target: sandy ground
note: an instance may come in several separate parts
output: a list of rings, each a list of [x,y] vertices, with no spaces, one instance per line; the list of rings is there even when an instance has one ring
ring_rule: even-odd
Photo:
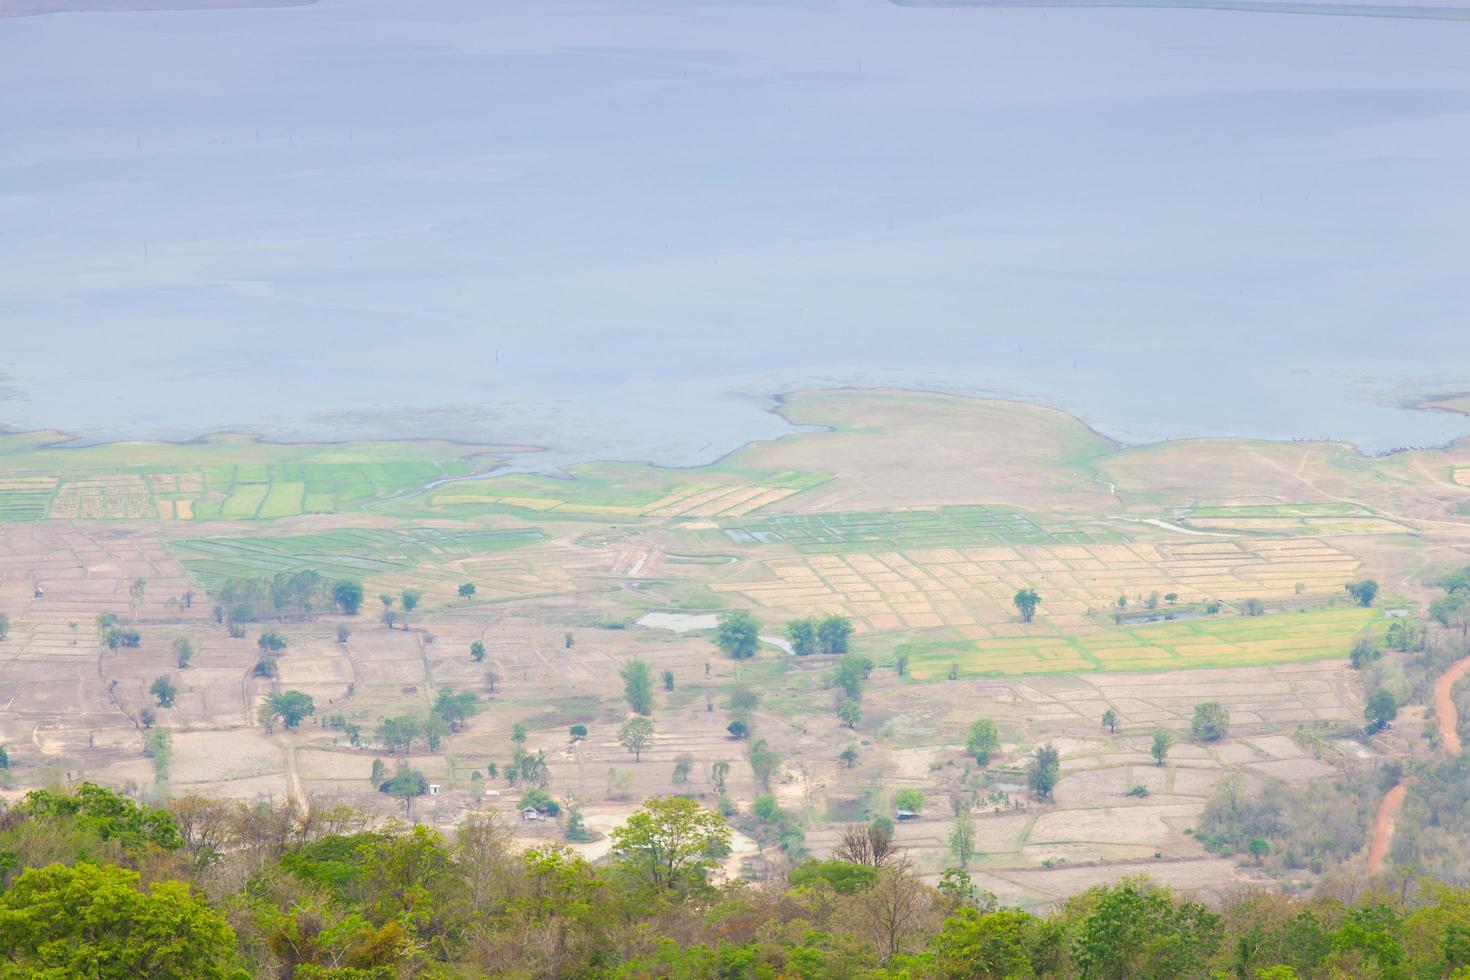
[[[1407,783],[1400,783],[1392,788],[1381,801],[1374,819],[1372,838],[1368,858],[1368,869],[1375,873],[1382,870],[1384,860],[1391,845],[1397,818],[1407,792]]]
[[[1470,656],[1457,662],[1438,679],[1434,686],[1434,702],[1436,718],[1439,730],[1442,750],[1451,756],[1460,754],[1462,747],[1457,728],[1457,712],[1451,694],[1452,687],[1470,671]]]

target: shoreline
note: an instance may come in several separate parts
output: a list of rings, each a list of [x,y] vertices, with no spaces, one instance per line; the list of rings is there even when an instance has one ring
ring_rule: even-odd
[[[585,465],[640,465],[663,471],[694,471],[719,466],[748,447],[816,433],[839,431],[840,427],[794,420],[790,413],[792,399],[805,394],[838,393],[935,397],[1001,404],[1056,413],[1072,421],[1119,452],[1190,442],[1241,442],[1271,444],[1312,444],[1343,447],[1362,459],[1381,459],[1412,452],[1443,451],[1470,439],[1470,433],[1438,445],[1397,447],[1379,452],[1369,452],[1349,440],[1325,437],[1268,438],[1235,434],[1187,435],[1151,441],[1130,442],[1108,435],[1081,416],[1040,399],[970,394],[925,387],[825,385],[787,389],[763,396],[768,403],[761,411],[779,418],[792,430],[772,437],[745,439],[706,462],[684,464],[659,462],[649,459],[592,456],[566,461],[552,467],[526,469],[516,465],[517,461],[560,452],[555,446],[525,443],[500,443],[445,436],[389,437],[381,436],[335,439],[286,439],[240,429],[214,430],[187,438],[92,439],[53,428],[24,429],[0,420],[0,438],[37,438],[32,449],[69,452],[96,448],[154,445],[182,448],[233,443],[291,448],[402,445],[424,446],[437,444],[470,450],[461,459],[498,455],[514,457],[490,469],[466,477],[450,478],[443,482],[488,478],[509,473],[525,473],[569,480],[577,479],[570,469]],[[1403,410],[1438,412],[1470,417],[1470,394],[1438,395],[1400,403]]]

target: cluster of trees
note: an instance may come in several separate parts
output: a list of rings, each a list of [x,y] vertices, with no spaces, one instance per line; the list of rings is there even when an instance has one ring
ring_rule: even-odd
[[[791,621],[785,626],[786,637],[794,653],[800,657],[815,654],[838,655],[847,654],[853,628],[850,618],[839,615],[829,615],[821,618],[804,618]]]
[[[871,980],[962,978],[1140,978],[1445,977],[1470,968],[1470,891],[1429,882],[1397,892],[1367,892],[1352,902],[1248,890],[1212,907],[1137,878],[1096,887],[1059,904],[1044,918],[1000,906],[957,868],[946,872],[937,889],[925,883],[882,826],[848,828],[833,860],[803,862],[768,882],[715,885],[710,871],[729,849],[730,832],[721,816],[680,798],[650,800],[612,835],[611,854],[597,866],[556,846],[517,851],[508,829],[492,819],[471,817],[450,836],[393,822],[377,825],[341,806],[310,812],[188,797],[154,810],[85,784],[72,793],[33,792],[0,822],[0,853],[6,854],[0,897],[0,957],[7,975],[177,978],[292,977],[315,980],[418,976],[759,978],[777,976]]]
[[[264,619],[317,614],[335,609],[350,615],[357,615],[363,596],[363,588],[360,582],[352,580],[327,581],[318,571],[307,569],[293,572],[281,572],[270,578],[234,578],[226,581],[216,592],[215,618],[217,622],[246,623]]]
[[[392,753],[407,755],[416,742],[422,739],[428,751],[437,751],[448,734],[463,730],[482,707],[479,697],[472,692],[446,687],[440,689],[427,717],[405,715],[381,718],[374,732],[374,741]]]
[[[754,657],[758,648],[760,623],[746,610],[737,610],[720,615],[714,639],[716,646],[731,659],[749,659]]]

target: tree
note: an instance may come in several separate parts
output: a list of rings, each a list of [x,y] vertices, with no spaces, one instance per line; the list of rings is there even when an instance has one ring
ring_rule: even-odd
[[[849,745],[839,754],[839,759],[844,762],[847,768],[852,768],[859,757],[858,749],[855,746]]]
[[[422,729],[417,719],[410,716],[396,716],[381,719],[375,731],[375,740],[393,753],[407,753],[411,748],[413,742],[421,736]]]
[[[173,640],[171,647],[178,668],[183,670],[187,668],[195,652],[189,639],[185,637],[178,637]]]
[[[287,640],[274,630],[262,632],[257,641],[258,647],[263,651],[277,653],[287,647]]]
[[[570,726],[569,732],[570,738],[574,741],[585,739],[588,734],[588,729],[586,725],[579,724]]]
[[[336,636],[338,644],[346,644],[350,638],[351,632],[347,626],[339,625],[336,629]]]
[[[486,656],[486,649],[485,644],[478,640],[471,643],[470,648],[470,653],[473,660],[478,663],[483,662]]]
[[[975,837],[973,823],[967,812],[962,812],[956,816],[948,842],[950,852],[961,868],[966,868],[975,851]]]
[[[734,714],[738,716],[744,716],[755,710],[761,704],[761,695],[749,686],[744,684],[731,685],[727,690],[727,698],[725,706]]]
[[[975,756],[978,766],[988,766],[992,755],[999,747],[1000,743],[997,726],[990,718],[980,718],[972,722],[967,733],[966,751]]]
[[[861,720],[862,714],[860,701],[850,698],[843,698],[837,708],[837,714],[841,722],[851,729],[855,728],[856,724]]]
[[[314,714],[314,699],[304,692],[294,690],[281,693],[274,693],[267,695],[262,714],[263,718],[266,713],[278,720],[288,729],[296,729],[305,718]]]
[[[924,795],[919,789],[908,788],[899,791],[894,795],[893,802],[895,809],[902,811],[907,811],[917,814],[922,812],[924,805]]]
[[[1060,777],[1060,755],[1052,743],[1036,747],[1028,766],[1028,786],[1038,799],[1044,802],[1052,797],[1053,791]]]
[[[158,727],[149,731],[145,744],[145,753],[151,758],[155,773],[156,782],[162,784],[168,781],[172,752],[171,730],[166,727]]]
[[[693,757],[685,752],[676,758],[671,780],[675,784],[683,784],[689,782],[689,776],[693,763]]]
[[[382,759],[378,758],[373,758],[372,763],[370,777],[371,782],[375,785],[382,783],[386,778],[386,767]]]
[[[457,692],[453,687],[443,687],[439,691],[432,709],[433,714],[447,724],[451,733],[461,730],[470,718],[477,714],[480,706],[478,696],[469,691]]]
[[[1370,578],[1360,581],[1346,583],[1344,587],[1350,596],[1359,606],[1370,607],[1376,598],[1379,590],[1378,583]]]
[[[405,816],[410,813],[413,799],[426,793],[428,789],[427,778],[420,772],[402,764],[391,778],[379,786],[380,791],[401,799],[405,808]]]
[[[635,754],[635,761],[641,761],[641,752],[652,743],[654,736],[654,724],[652,720],[640,715],[635,715],[624,723],[619,730],[618,735],[619,742]]]
[[[1081,917],[1074,928],[1072,955],[1084,978],[1154,978],[1204,976],[1206,961],[1219,945],[1219,918],[1197,902],[1175,900],[1170,890],[1135,880],[1126,880],[1115,886],[1099,886],[1073,900]]]
[[[79,863],[69,867],[59,864],[25,870],[0,897],[0,956],[14,976],[52,977],[147,978],[154,980],[219,980],[230,975],[236,948],[235,936],[222,915],[181,881],[158,881],[143,891],[139,874],[116,866]]]
[[[674,673],[670,670],[664,670],[662,673],[662,681],[665,690],[669,692],[674,691],[675,681]]]
[[[719,649],[732,659],[748,659],[755,656],[758,645],[759,622],[748,612],[743,609],[721,614],[714,641]]]
[[[650,667],[641,658],[634,657],[623,665],[619,670],[619,675],[624,681],[624,696],[631,710],[641,715],[650,715],[653,710],[653,685]]]
[[[1031,623],[1037,607],[1043,601],[1035,589],[1028,586],[1017,591],[1013,598],[1013,603],[1019,612],[1024,623]]]
[[[849,698],[860,699],[864,681],[868,678],[875,666],[871,658],[855,654],[847,654],[840,659],[832,676],[832,683],[843,690]]]
[[[1110,734],[1115,734],[1118,721],[1118,714],[1114,709],[1109,708],[1102,714],[1102,724],[1109,730]]]
[[[627,871],[654,888],[663,889],[702,882],[713,860],[706,855],[718,849],[729,849],[731,834],[723,819],[692,800],[676,797],[650,799],[623,824],[611,832],[612,850]]]
[[[0,743],[0,771],[8,771],[10,767],[10,759],[7,751],[3,743]]]
[[[7,640],[10,627],[10,620],[8,614],[0,611],[0,641]]]
[[[414,589],[405,589],[401,591],[400,597],[402,608],[406,613],[415,611],[418,604],[422,596],[422,591]]]
[[[906,860],[898,860],[882,870],[873,886],[857,896],[855,913],[877,950],[880,962],[885,964],[902,951],[910,936],[922,930],[932,916],[935,894],[914,871]]]
[[[458,594],[461,598],[472,599],[477,590],[476,584],[470,583],[463,583],[458,588]]]
[[[177,689],[166,676],[159,676],[153,682],[149,690],[157,699],[159,707],[173,707],[177,693]]]
[[[786,637],[794,653],[799,656],[808,656],[817,650],[817,636],[816,625],[813,619],[807,618],[790,621],[785,628]]]
[[[1367,728],[1367,734],[1375,734],[1386,728],[1397,717],[1398,705],[1393,694],[1386,689],[1380,689],[1368,698],[1364,714],[1368,723]]]
[[[962,905],[946,919],[931,945],[938,976],[948,978],[976,978],[982,980],[1030,977],[1034,975],[1030,948],[1039,922],[1026,912],[1014,909],[983,911],[968,905]]]
[[[1196,705],[1191,724],[1191,730],[1195,737],[1204,741],[1217,741],[1226,737],[1229,731],[1229,712],[1221,702],[1213,701]]]
[[[727,726],[728,733],[737,740],[747,738],[750,732],[748,724],[744,720],[736,719]]]
[[[710,774],[711,782],[720,796],[724,796],[726,783],[731,767],[730,762],[722,759],[717,761],[712,765]]]
[[[511,741],[518,746],[522,746],[526,742],[528,735],[528,730],[524,723],[517,722],[513,724],[510,737]]]
[[[816,628],[818,644],[822,654],[839,655],[848,653],[849,640],[853,629],[850,618],[840,615],[828,615],[818,622]]]
[[[895,857],[896,849],[894,844],[892,821],[881,817],[868,824],[853,824],[845,827],[833,852],[833,858],[876,868],[884,867]]]
[[[363,585],[359,582],[352,580],[340,580],[333,585],[331,595],[333,604],[346,615],[357,615],[364,597]]]
[[[1173,735],[1168,730],[1161,728],[1156,728],[1153,733],[1150,750],[1150,754],[1155,758],[1157,765],[1163,766],[1168,752],[1172,746],[1174,739]]]

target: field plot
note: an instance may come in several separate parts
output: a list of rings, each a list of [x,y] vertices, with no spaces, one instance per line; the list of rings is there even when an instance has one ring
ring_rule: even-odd
[[[731,542],[744,545],[786,543],[803,552],[869,551],[944,546],[968,546],[994,544],[1084,544],[1122,540],[1120,534],[1111,528],[1094,526],[1083,527],[1067,521],[1044,521],[1011,509],[976,506],[947,506],[930,510],[825,513],[812,515],[779,515],[761,521],[722,524],[719,533],[726,538],[721,542],[712,531],[702,535],[710,542],[727,545]]]
[[[240,437],[222,437],[185,445],[134,443],[60,449],[45,444],[47,439],[65,441],[58,432],[0,436],[0,521],[54,518],[270,519],[316,513],[358,512],[367,504],[410,491],[443,477],[466,476],[495,462],[483,449],[439,443],[352,443],[334,446],[277,445]]]
[[[1453,477],[1454,482],[1460,485],[1470,487],[1470,468],[1462,468],[1454,470]]]
[[[864,552],[767,559],[763,564],[768,578],[711,585],[714,590],[739,592],[758,603],[797,615],[832,612],[849,615],[867,630],[964,626],[970,636],[1019,635],[1011,600],[1017,588],[1032,584],[1044,595],[1037,619],[1059,629],[1084,629],[1091,625],[1086,613],[1111,609],[1120,594],[1134,602],[1152,593],[1176,593],[1182,601],[1284,597],[1302,593],[1337,593],[1357,568],[1357,559],[1314,538],[1251,541],[1204,541],[1074,545],[928,548],[896,552]]]
[[[625,464],[596,464],[575,468],[575,480],[519,475],[450,483],[430,494],[428,506],[460,512],[555,513],[569,515],[636,517],[699,517],[742,516],[778,502],[828,480],[825,474],[796,471],[700,471],[700,481],[679,480],[675,472]]]
[[[228,579],[269,577],[279,572],[312,569],[324,574],[351,577],[381,576],[428,564],[445,564],[542,541],[546,533],[534,528],[461,532],[446,532],[426,527],[397,530],[345,529],[318,534],[277,537],[212,538],[182,539],[171,543],[176,555],[189,573],[203,584],[215,585]]]
[[[1200,618],[1071,636],[1053,635],[950,642],[918,641],[900,646],[897,651],[910,657],[909,672],[916,680],[942,678],[956,665],[961,676],[1205,668],[1248,667],[1346,656],[1354,636],[1378,617],[1371,609],[1345,608],[1254,617]]]
[[[1193,507],[1180,515],[1180,523],[1193,528],[1256,534],[1333,535],[1375,533],[1411,533],[1412,529],[1398,521],[1379,516],[1357,505],[1336,503],[1297,503],[1285,504]]]

